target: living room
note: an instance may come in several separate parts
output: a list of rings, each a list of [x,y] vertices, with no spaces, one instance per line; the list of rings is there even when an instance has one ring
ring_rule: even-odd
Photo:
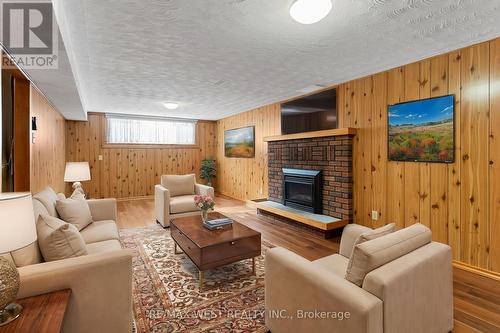
[[[495,1],[352,1],[342,0],[236,1],[10,1],[2,0],[1,45],[1,133],[2,169],[0,200],[0,332],[416,332],[500,332],[500,66],[500,5]]]

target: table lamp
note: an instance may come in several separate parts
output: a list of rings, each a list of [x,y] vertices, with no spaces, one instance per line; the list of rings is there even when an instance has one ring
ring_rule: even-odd
[[[0,254],[3,254],[18,250],[31,244],[36,241],[37,236],[33,208],[32,198],[30,193],[0,193]],[[22,311],[22,306],[12,302],[16,299],[19,288],[19,274],[17,268],[14,263],[0,255],[0,327],[14,320],[20,316]]]
[[[85,193],[80,182],[83,181],[87,181],[91,180],[90,170],[88,162],[67,162],[66,165],[64,179],[65,182],[73,182],[72,186],[74,190],[78,190],[85,195]]]

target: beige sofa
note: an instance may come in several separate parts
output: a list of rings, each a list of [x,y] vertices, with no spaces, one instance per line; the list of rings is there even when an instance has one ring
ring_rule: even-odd
[[[351,269],[361,264],[368,267],[361,286],[356,285],[345,278],[354,243],[358,236],[372,229],[357,225],[347,225],[344,230],[341,241],[339,253],[311,262],[283,248],[275,248],[268,251],[266,255],[265,297],[266,309],[266,326],[274,333],[304,332],[395,333],[445,333],[453,329],[452,262],[450,246],[430,241],[431,234],[429,229],[421,225],[416,225],[358,245],[356,260]]]
[[[19,271],[21,282],[18,297],[23,298],[63,289],[71,289],[72,293],[64,320],[62,331],[74,333],[95,332],[131,332],[133,318],[132,313],[132,262],[133,252],[121,248],[118,231],[116,224],[116,203],[115,199],[88,200],[94,222],[89,225],[80,232],[86,243],[88,255],[51,262],[44,262],[36,242],[26,248],[4,255],[15,263]],[[65,196],[61,194],[56,194],[52,189],[48,188],[33,196],[35,222],[41,213],[56,216],[55,204],[57,199]]]
[[[208,186],[196,183],[196,179],[193,173],[188,175],[161,175],[161,184],[155,185],[155,206],[156,220],[164,227],[169,227],[171,219],[178,217],[191,216],[200,214],[200,209],[194,204],[194,195],[206,195],[214,198],[214,189]]]

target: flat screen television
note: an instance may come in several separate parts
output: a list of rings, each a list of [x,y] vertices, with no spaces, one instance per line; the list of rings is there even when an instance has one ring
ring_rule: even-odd
[[[281,105],[281,116],[282,134],[289,134],[323,130],[332,129],[337,128],[337,111],[336,90],[333,89],[311,95],[288,102]]]
[[[453,163],[455,159],[454,95],[445,96],[396,104],[388,106],[388,160],[393,161],[431,162]]]

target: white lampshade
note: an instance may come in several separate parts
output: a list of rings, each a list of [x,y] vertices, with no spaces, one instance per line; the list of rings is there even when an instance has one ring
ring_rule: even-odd
[[[5,253],[20,249],[33,243],[37,238],[33,207],[32,198],[30,193],[22,193],[0,193],[0,253]]]
[[[66,165],[64,179],[65,182],[74,182],[87,181],[91,180],[90,170],[88,162],[67,162]]]

